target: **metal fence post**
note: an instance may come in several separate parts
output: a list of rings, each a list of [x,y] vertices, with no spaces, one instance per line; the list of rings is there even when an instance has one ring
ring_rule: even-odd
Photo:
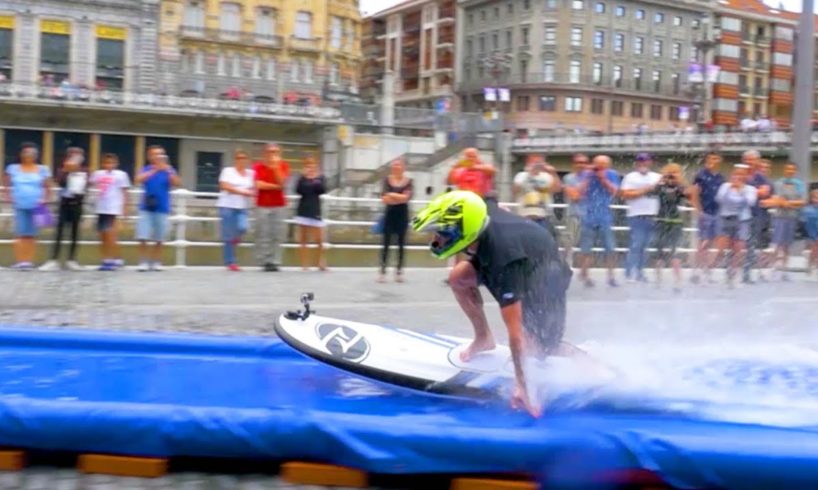
[[[177,223],[176,232],[176,267],[186,267],[186,253],[187,245],[186,234],[187,212],[187,201],[189,197],[188,192],[182,188],[173,193],[177,195],[176,214]]]

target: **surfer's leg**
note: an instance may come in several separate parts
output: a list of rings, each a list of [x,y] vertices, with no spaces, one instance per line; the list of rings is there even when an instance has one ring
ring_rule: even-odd
[[[454,266],[449,276],[450,286],[458,303],[471,322],[475,332],[475,338],[468,348],[461,352],[460,357],[463,362],[467,362],[476,354],[483,351],[494,349],[496,344],[489,327],[483,307],[483,300],[478,288],[479,286],[477,272],[469,261],[461,261]]]

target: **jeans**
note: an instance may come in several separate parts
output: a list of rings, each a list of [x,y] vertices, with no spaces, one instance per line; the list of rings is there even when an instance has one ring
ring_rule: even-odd
[[[248,224],[247,215],[247,211],[243,209],[225,208],[218,208],[222,222],[222,226],[221,233],[224,244],[223,255],[225,265],[231,265],[236,263],[236,247],[242,236],[247,230]]]
[[[55,240],[52,251],[52,259],[55,260],[59,259],[63,238],[64,229],[70,225],[69,260],[76,260],[76,252],[79,235],[79,229],[82,212],[82,203],[73,203],[62,200],[59,206],[57,227]]]
[[[401,232],[393,233],[391,229],[383,233],[383,239],[380,259],[381,273],[385,274],[387,266],[389,250],[391,243],[391,239],[394,234],[397,240],[398,251],[397,272],[401,272],[404,264],[404,251],[406,234],[405,230]]]
[[[645,266],[647,258],[646,249],[651,240],[651,237],[654,226],[654,218],[651,216],[636,216],[628,218],[630,229],[630,242],[629,249],[626,260],[626,277],[630,277],[639,278],[643,277],[643,270]]]

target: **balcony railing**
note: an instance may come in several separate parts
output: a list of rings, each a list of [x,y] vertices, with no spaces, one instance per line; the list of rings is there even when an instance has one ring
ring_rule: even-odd
[[[263,45],[275,47],[282,47],[282,37],[274,34],[265,34],[249,32],[235,31],[208,28],[196,26],[182,26],[180,31],[183,38],[194,39],[200,39],[217,42],[221,41],[234,43]]]
[[[769,70],[769,63],[765,61],[756,61],[755,64],[755,68],[758,70],[765,71]]]
[[[680,87],[671,81],[659,83],[658,90],[654,81],[646,78],[638,79],[620,79],[615,83],[609,75],[599,80],[595,78],[590,74],[577,77],[564,73],[552,73],[547,80],[542,73],[529,72],[523,76],[519,75],[502,77],[496,82],[491,77],[487,77],[461,82],[459,86],[461,90],[480,90],[484,87],[498,86],[505,87],[513,87],[518,85],[537,86],[547,87],[552,85],[573,86],[601,92],[615,93],[622,92],[632,92],[636,93],[679,97],[683,95]]]
[[[751,92],[750,87],[746,85],[743,85],[739,86],[739,93],[745,95],[749,95]]]
[[[291,36],[289,40],[289,48],[293,50],[304,51],[316,52],[321,50],[321,38],[300,38],[295,36]]]
[[[769,89],[764,87],[755,87],[753,93],[756,97],[764,97],[768,96],[769,92]]]
[[[760,35],[756,35],[755,38],[755,42],[759,44],[768,45],[770,44],[771,40],[769,36]]]
[[[438,23],[453,23],[455,20],[456,12],[456,8],[445,8],[438,11]]]
[[[751,68],[751,63],[749,59],[740,59],[739,63],[742,69],[747,69]]]

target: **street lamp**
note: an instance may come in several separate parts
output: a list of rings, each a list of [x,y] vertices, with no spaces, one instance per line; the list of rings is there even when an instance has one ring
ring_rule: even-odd
[[[698,114],[698,122],[700,127],[706,123],[712,112],[711,107],[711,82],[709,78],[709,67],[712,63],[711,53],[714,49],[717,43],[713,35],[712,24],[712,19],[710,14],[705,14],[701,19],[702,35],[700,39],[694,42],[700,57],[699,61],[701,66],[702,74],[702,84],[698,99],[700,100],[700,110]]]

